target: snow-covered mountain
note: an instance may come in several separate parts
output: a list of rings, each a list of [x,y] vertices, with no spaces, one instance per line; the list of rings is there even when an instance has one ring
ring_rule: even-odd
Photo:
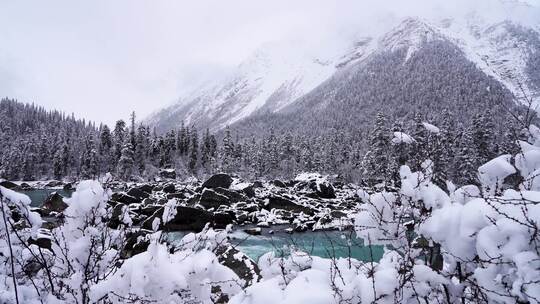
[[[257,113],[284,113],[294,111],[305,97],[320,87],[330,90],[335,88],[323,84],[345,73],[353,67],[357,70],[362,67],[362,62],[369,62],[373,57],[384,53],[402,51],[406,53],[403,64],[432,41],[441,41],[450,44],[458,50],[483,73],[493,78],[523,103],[526,96],[538,103],[540,98],[540,35],[537,29],[524,27],[508,21],[493,23],[487,22],[476,15],[472,14],[465,18],[460,19],[428,20],[417,18],[407,18],[401,21],[388,32],[381,35],[364,36],[339,49],[321,56],[313,55],[295,49],[294,43],[266,45],[240,65],[234,74],[226,80],[211,84],[182,97],[178,103],[154,114],[147,121],[161,131],[178,127],[181,122],[218,130],[228,125],[236,123]],[[335,102],[336,94],[324,94],[324,104]]]
[[[250,115],[258,110],[279,111],[316,87],[335,73],[338,68],[353,60],[357,60],[366,54],[372,40],[367,38],[358,42],[352,47],[319,57],[311,56],[301,52],[289,51],[290,45],[276,44],[269,44],[258,50],[249,58],[239,65],[236,71],[224,81],[207,85],[185,96],[181,97],[179,102],[149,117],[148,121],[162,131],[177,127],[180,122],[219,129],[236,122]]]

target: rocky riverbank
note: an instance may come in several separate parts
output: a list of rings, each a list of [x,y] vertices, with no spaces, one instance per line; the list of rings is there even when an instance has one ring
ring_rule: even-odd
[[[158,229],[165,231],[201,231],[207,223],[218,229],[224,228],[231,223],[241,230],[244,225],[247,233],[258,234],[261,230],[253,227],[271,227],[277,225],[289,233],[316,230],[349,229],[352,225],[352,215],[357,207],[355,186],[332,183],[325,177],[315,174],[303,174],[292,180],[282,181],[281,180],[248,182],[225,174],[217,174],[202,182],[181,182],[174,180],[146,183],[109,183],[109,187],[114,189],[109,201],[113,218],[110,224],[114,226],[120,223],[123,210],[127,207],[128,213],[133,225],[145,229],[152,230],[156,218],[161,220],[166,204],[171,200],[176,200],[174,216],[166,223],[160,222]],[[59,222],[63,216],[62,212],[67,206],[62,195],[53,192],[36,211],[50,222]],[[11,183],[11,189],[29,189],[23,185]],[[56,188],[67,187],[64,183],[54,182]]]

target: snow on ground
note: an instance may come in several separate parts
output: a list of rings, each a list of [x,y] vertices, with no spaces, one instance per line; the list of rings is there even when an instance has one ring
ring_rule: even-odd
[[[392,143],[395,144],[400,144],[402,143],[407,144],[411,144],[416,141],[408,134],[401,132],[393,132],[393,136]]]

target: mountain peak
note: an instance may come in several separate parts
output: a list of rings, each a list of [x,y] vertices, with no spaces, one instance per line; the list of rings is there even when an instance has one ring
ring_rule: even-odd
[[[436,40],[443,39],[444,36],[433,26],[426,21],[419,18],[410,17],[403,20],[399,25],[382,37],[379,41],[379,46],[384,49],[390,51],[406,48],[407,50],[406,62],[424,43]]]

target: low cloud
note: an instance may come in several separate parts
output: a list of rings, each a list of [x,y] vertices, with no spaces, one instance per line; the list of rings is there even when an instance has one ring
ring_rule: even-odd
[[[530,24],[540,21],[538,10],[514,5],[518,1],[478,0],[436,1],[432,0],[344,1],[300,0],[257,1],[245,0],[217,1],[144,1],[140,0],[94,1],[55,0],[45,2],[37,1],[2,1],[0,8],[0,95],[13,97],[25,102],[32,102],[78,115],[99,122],[112,123],[119,118],[126,118],[133,109],[142,117],[163,106],[172,103],[183,93],[211,78],[223,76],[263,44],[275,41],[302,41],[312,49],[323,52],[326,48],[337,47],[357,36],[386,30],[401,18],[413,15],[425,18],[460,17],[475,11],[490,20],[514,19]],[[539,0],[529,0],[530,5],[538,5]]]

